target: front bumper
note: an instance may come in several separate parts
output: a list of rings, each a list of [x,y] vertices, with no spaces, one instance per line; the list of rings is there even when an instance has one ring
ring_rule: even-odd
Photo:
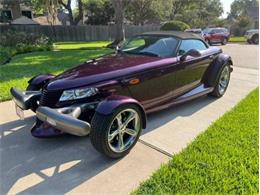
[[[252,34],[248,33],[250,34],[245,34],[244,36],[246,40],[251,40],[253,35],[254,34]]]
[[[79,120],[78,118],[82,112],[82,105],[78,105],[80,106],[74,106],[63,108],[58,109],[54,109],[47,107],[40,106],[36,111],[36,115],[39,120],[48,124],[56,129],[60,130],[67,133],[79,136],[84,136],[89,134],[91,128],[89,123],[86,122],[82,120]]]
[[[13,98],[13,100],[21,109],[26,110],[30,109],[34,101],[36,101],[40,98],[41,94],[41,92],[39,91],[26,91],[24,92],[19,90],[15,88],[12,88],[11,87],[10,92]]]
[[[82,120],[78,119],[80,115],[84,112],[89,109],[94,109],[98,102],[89,102],[91,103],[77,104],[68,107],[58,108],[51,108],[43,106],[39,106],[36,110],[36,115],[37,117],[36,122],[32,130],[32,135],[36,137],[50,137],[67,133],[79,136],[84,136],[89,134],[91,128],[89,123]],[[30,109],[33,103],[39,99],[40,99],[41,93],[40,91],[26,91],[24,92],[12,87],[10,91],[13,98],[13,100],[17,106],[19,106],[22,110],[26,110]]]

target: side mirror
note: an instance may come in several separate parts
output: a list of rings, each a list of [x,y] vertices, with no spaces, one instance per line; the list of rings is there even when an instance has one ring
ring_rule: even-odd
[[[115,48],[115,52],[116,54],[121,53],[121,49],[119,45],[118,44]]]
[[[186,56],[199,57],[201,56],[201,54],[198,50],[194,49],[191,49],[188,51],[180,57],[180,61],[183,61],[188,57]]]

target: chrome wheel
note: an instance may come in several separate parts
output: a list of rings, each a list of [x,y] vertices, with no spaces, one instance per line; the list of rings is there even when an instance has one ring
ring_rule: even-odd
[[[117,153],[120,153],[128,149],[134,144],[137,137],[141,129],[140,117],[138,113],[133,109],[128,108],[118,113],[112,122],[109,129],[108,134],[108,144],[111,150]]]
[[[220,94],[223,95],[225,92],[227,88],[229,81],[230,77],[230,73],[229,68],[228,66],[225,66],[222,71],[219,79],[218,89]]]

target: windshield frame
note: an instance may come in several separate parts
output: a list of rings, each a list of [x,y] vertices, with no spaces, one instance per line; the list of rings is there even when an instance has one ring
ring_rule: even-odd
[[[133,55],[138,55],[153,56],[151,55],[145,55],[145,53],[134,53],[123,51],[123,47],[127,45],[129,43],[135,39],[139,37],[158,37],[158,41],[159,39],[160,38],[173,38],[177,41],[175,49],[172,52],[171,56],[165,57],[161,56],[157,56],[155,57],[164,58],[168,58],[177,57],[177,52],[179,45],[181,41],[181,39],[175,36],[171,35],[163,35],[157,34],[159,35],[152,35],[146,34],[144,35],[137,35],[133,36],[127,40],[126,40],[120,44],[119,50],[117,50],[121,53],[123,53]]]

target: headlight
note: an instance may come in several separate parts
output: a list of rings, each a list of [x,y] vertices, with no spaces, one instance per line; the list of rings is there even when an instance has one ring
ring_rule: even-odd
[[[83,89],[67,90],[63,91],[63,92],[59,100],[60,101],[65,101],[79,99],[92,96],[96,94],[97,94],[98,90],[97,88],[81,88]]]

